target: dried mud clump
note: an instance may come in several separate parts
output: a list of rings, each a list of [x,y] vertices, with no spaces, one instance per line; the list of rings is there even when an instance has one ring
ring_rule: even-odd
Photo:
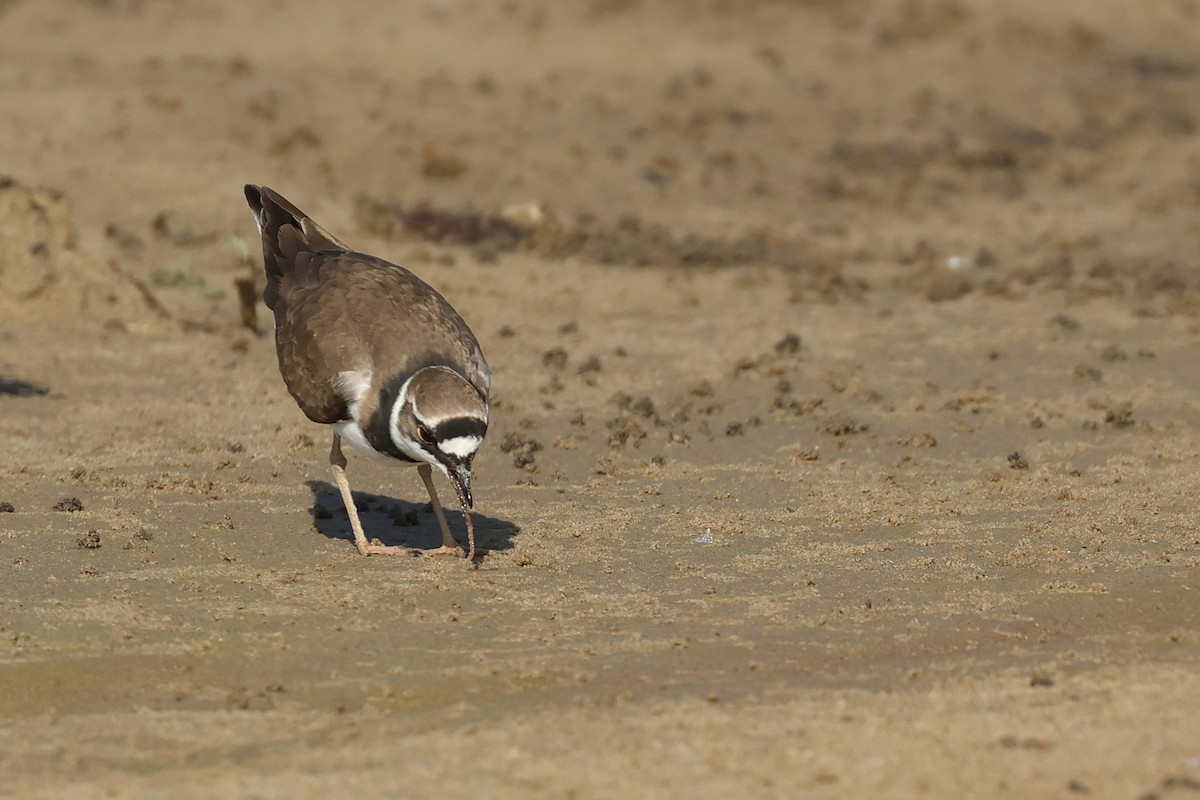
[[[566,367],[569,357],[568,352],[563,348],[559,347],[555,347],[543,353],[542,360],[543,366],[553,370],[561,370]]]
[[[812,414],[824,406],[824,399],[819,397],[799,398],[791,398],[781,394],[775,398],[772,406],[773,410],[784,412],[793,416],[799,417]]]
[[[833,437],[840,437],[860,433],[867,430],[869,426],[859,423],[856,419],[844,414],[833,414],[820,425],[820,432]]]
[[[629,446],[637,447],[647,434],[643,428],[632,418],[625,416],[619,416],[614,418],[607,423],[608,437],[608,446],[612,449],[617,449]]]
[[[749,373],[764,378],[777,378],[796,369],[803,346],[802,337],[792,332],[788,332],[775,342],[771,349],[756,356],[747,355],[736,359],[732,370],[734,377]],[[780,384],[788,387],[782,391],[790,391],[790,383],[781,379]]]
[[[1127,428],[1134,424],[1132,404],[1128,401],[1123,401],[1110,407],[1105,410],[1105,423],[1116,428]]]
[[[90,530],[86,535],[77,539],[76,544],[78,548],[92,550],[101,548],[101,538],[99,534],[96,530]]]
[[[506,434],[499,447],[503,453],[511,455],[514,467],[530,472],[538,471],[535,461],[535,454],[543,449],[543,445],[534,438],[513,432]]]
[[[906,433],[897,438],[896,443],[902,445],[917,448],[932,448],[937,446],[937,440],[935,436],[927,431],[921,434]]]
[[[618,392],[611,400],[623,414],[629,415],[648,420],[652,420],[655,424],[659,423],[660,419],[655,402],[648,396],[635,397],[623,392]]]
[[[1014,451],[1007,456],[1007,461],[1010,467],[1011,468],[1017,470],[1027,470],[1029,467],[1029,461],[1018,451]]]
[[[1076,319],[1064,313],[1059,313],[1050,318],[1049,323],[1065,331],[1076,331],[1081,327],[1081,323]]]
[[[791,459],[794,463],[798,463],[816,461],[820,460],[820,450],[815,446],[810,448],[802,448],[795,451],[791,454]]]
[[[587,375],[600,372],[602,369],[602,362],[598,356],[592,355],[587,358],[577,369],[577,373],[581,375]]]
[[[801,337],[797,334],[790,332],[782,337],[779,341],[775,343],[774,349],[777,354],[784,355],[795,354],[801,349],[802,341]]]
[[[1128,355],[1118,344],[1109,344],[1099,354],[1101,359],[1108,362],[1118,362],[1128,360]]]

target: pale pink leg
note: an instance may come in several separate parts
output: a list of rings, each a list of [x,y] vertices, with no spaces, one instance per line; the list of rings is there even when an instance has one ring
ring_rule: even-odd
[[[409,549],[370,543],[364,533],[345,473],[346,460],[340,448],[340,437],[334,434],[330,455],[330,462],[336,483],[339,489],[350,520],[355,539],[356,548],[361,555],[384,554],[394,555],[410,553]]]

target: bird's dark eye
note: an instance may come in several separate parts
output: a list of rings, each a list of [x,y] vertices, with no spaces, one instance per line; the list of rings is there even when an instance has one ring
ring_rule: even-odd
[[[435,440],[431,431],[424,425],[419,425],[417,429],[418,438],[419,438],[421,442],[427,445],[431,445],[435,444]]]

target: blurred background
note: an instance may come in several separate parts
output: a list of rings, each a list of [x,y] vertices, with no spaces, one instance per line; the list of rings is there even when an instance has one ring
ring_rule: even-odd
[[[233,264],[230,235],[250,236],[239,188],[247,180],[273,185],[334,230],[428,239],[429,231],[407,230],[388,214],[416,207],[485,214],[536,209],[568,234],[537,252],[635,264],[766,263],[851,284],[856,277],[885,279],[941,297],[984,288],[1002,293],[1011,281],[1069,283],[1084,292],[1152,290],[1154,280],[1195,290],[1195,263],[1200,73],[1195,62],[1197,10],[1193,0],[1150,2],[779,1],[440,2],[327,4],[185,0],[10,0],[0,8],[5,134],[0,141],[2,170],[20,185],[61,195],[52,235],[30,234],[25,245],[70,243],[164,289],[163,302],[195,303],[194,284],[221,289]],[[28,292],[42,266],[4,267],[5,287]],[[951,256],[997,268],[969,278],[942,270]],[[9,232],[6,251],[21,250],[20,233]]]

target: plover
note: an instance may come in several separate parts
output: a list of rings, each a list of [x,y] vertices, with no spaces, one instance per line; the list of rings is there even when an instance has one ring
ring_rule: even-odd
[[[266,284],[263,295],[275,318],[275,338],[280,371],[288,389],[307,417],[332,429],[330,464],[350,519],[358,551],[363,555],[409,553],[408,549],[371,543],[364,533],[346,476],[342,441],[368,456],[390,462],[416,464],[442,532],[443,546],[425,553],[462,553],[451,534],[433,482],[433,467],[450,479],[460,503],[468,533],[467,560],[471,564],[476,553],[470,513],[472,461],[487,432],[490,372],[475,335],[442,295],[405,268],[356,251],[335,238],[278,193],[264,186],[246,185],[245,194],[262,238]]]

